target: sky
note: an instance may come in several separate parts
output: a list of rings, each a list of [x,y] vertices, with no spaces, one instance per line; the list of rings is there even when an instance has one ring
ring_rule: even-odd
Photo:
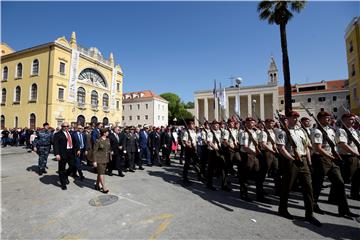
[[[78,43],[85,47],[97,47],[107,59],[113,51],[115,63],[121,65],[124,75],[123,92],[151,90],[158,94],[169,92],[177,93],[183,101],[194,101],[194,91],[212,89],[215,79],[224,86],[231,86],[231,77],[242,77],[244,86],[258,85],[267,83],[267,72],[270,62],[270,56],[273,55],[279,70],[280,84],[283,84],[281,44],[279,27],[260,20],[256,9],[258,2],[7,2],[1,1],[1,41],[6,43],[14,49],[20,50],[53,41],[64,35],[69,41],[72,31],[76,32]],[[307,2],[305,9],[299,14],[295,13],[293,19],[287,24],[287,35],[291,77],[292,84],[330,80],[347,79],[348,75],[346,62],[345,29],[353,17],[360,15],[360,2]]]

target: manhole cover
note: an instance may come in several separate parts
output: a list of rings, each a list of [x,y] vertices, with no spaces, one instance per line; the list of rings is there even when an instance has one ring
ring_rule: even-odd
[[[89,203],[92,206],[98,207],[102,206],[106,206],[115,203],[118,199],[118,197],[114,195],[103,195],[96,197],[90,200]]]

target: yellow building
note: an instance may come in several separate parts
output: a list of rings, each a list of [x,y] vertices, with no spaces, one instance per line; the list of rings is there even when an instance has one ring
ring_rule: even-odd
[[[346,41],[346,48],[347,58],[349,77],[350,104],[351,111],[356,114],[360,115],[360,17],[354,17],[346,29],[345,39]]]
[[[44,122],[49,122],[51,126],[56,127],[65,121],[72,123],[89,123],[102,122],[106,124],[121,124],[122,118],[122,87],[123,74],[120,66],[114,64],[113,54],[111,52],[109,59],[105,59],[97,48],[84,48],[77,44],[74,31],[69,42],[65,37],[58,38],[56,41],[14,52],[7,44],[1,43],[1,87],[2,91],[1,106],[1,128],[26,127],[34,128],[41,127]]]

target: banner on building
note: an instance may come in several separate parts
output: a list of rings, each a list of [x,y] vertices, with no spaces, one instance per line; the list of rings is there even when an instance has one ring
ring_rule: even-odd
[[[72,49],[71,64],[70,69],[69,88],[68,93],[69,91],[68,97],[68,101],[73,102],[75,101],[76,97],[76,91],[77,73],[79,60],[79,56],[80,54],[78,50],[74,49]]]
[[[117,72],[116,68],[114,68],[112,74],[112,79],[111,96],[111,108],[114,109],[115,109],[116,105],[116,78]]]

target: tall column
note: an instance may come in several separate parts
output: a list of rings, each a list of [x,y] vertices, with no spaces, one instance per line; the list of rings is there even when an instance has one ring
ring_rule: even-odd
[[[250,93],[248,96],[248,116],[252,116],[252,96]]]
[[[229,97],[227,94],[226,98],[227,98],[226,102],[227,100],[226,106],[224,119],[227,118],[231,117],[229,116],[229,112],[230,104]]]
[[[199,102],[198,104],[199,100],[197,97],[195,100],[195,107],[194,105],[195,110],[195,114],[196,118],[200,119],[199,118]],[[179,119],[178,121],[180,121]]]
[[[260,95],[260,117],[263,121],[264,119],[264,114],[265,116],[264,107],[264,103],[265,105],[264,100],[264,95],[262,92]]]
[[[218,120],[219,120],[219,108],[218,99],[216,98],[214,99],[215,103],[215,119]]]
[[[240,98],[241,100],[240,96],[240,93],[236,96],[238,100],[238,109],[236,109],[236,113],[237,111],[240,117],[241,115],[241,103]]]
[[[204,99],[204,115],[206,119],[209,119],[209,110],[208,103],[208,99],[206,96]],[[200,121],[202,121],[201,119]]]

